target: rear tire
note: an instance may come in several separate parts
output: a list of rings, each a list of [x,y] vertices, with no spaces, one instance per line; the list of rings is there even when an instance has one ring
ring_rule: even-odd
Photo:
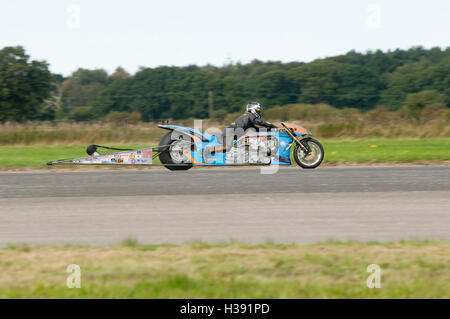
[[[178,140],[172,140],[172,132],[169,132],[165,135],[164,135],[159,144],[159,159],[162,164],[168,169],[173,171],[186,170],[187,170],[193,167],[192,163],[188,163],[179,165],[175,165],[179,163],[174,162],[170,154],[170,145],[171,145]]]
[[[294,158],[296,163],[301,167],[305,169],[313,169],[319,166],[323,160],[324,156],[324,151],[323,147],[320,142],[312,138],[303,138],[300,142],[312,151],[309,154],[305,156],[303,150],[297,143],[294,149]]]

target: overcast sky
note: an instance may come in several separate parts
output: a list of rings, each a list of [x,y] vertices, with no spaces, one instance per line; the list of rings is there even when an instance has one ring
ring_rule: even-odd
[[[306,0],[220,0],[89,0],[13,0],[0,2],[0,47],[22,45],[34,59],[45,59],[50,65],[51,71],[68,75],[79,67],[90,68],[103,68],[110,72],[120,65],[133,74],[140,66],[153,67],[161,65],[172,65],[207,64],[222,65],[230,61],[246,63],[252,60],[310,61],[318,58],[345,53],[353,49],[360,52],[378,49],[408,48],[414,45],[421,45],[427,48],[435,46],[445,47],[450,46],[450,0],[405,0],[377,1],[355,0]]]

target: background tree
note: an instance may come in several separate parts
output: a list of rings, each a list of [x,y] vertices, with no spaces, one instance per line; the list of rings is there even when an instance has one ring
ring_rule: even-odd
[[[113,74],[110,75],[109,79],[112,81],[123,79],[125,79],[129,77],[130,75],[126,70],[121,67],[117,67]]]
[[[433,90],[443,98],[443,105],[450,106],[450,49],[413,47],[407,50],[355,52],[350,50],[347,54],[316,60],[308,63],[271,61],[265,62],[254,60],[246,64],[230,62],[221,67],[209,65],[199,66],[142,68],[132,76],[119,66],[110,76],[102,69],[91,70],[79,69],[66,78],[54,76],[51,98],[45,97],[45,102],[31,103],[33,112],[27,113],[11,104],[13,99],[19,105],[31,105],[20,101],[20,97],[30,97],[30,79],[24,80],[30,74],[11,71],[0,72],[0,81],[10,81],[10,85],[20,83],[21,93],[17,95],[9,95],[9,87],[2,85],[3,118],[17,118],[37,120],[47,120],[65,118],[76,120],[102,120],[112,112],[139,113],[143,121],[166,119],[205,118],[209,116],[208,105],[208,92],[213,92],[214,110],[220,114],[242,112],[245,104],[254,100],[261,101],[266,109],[276,108],[277,112],[281,112],[278,106],[297,103],[313,104],[320,112],[331,111],[320,104],[326,104],[339,108],[355,108],[362,111],[383,107],[393,110],[400,110],[405,103],[408,95],[425,91]],[[436,104],[433,108],[437,110],[441,107]],[[3,68],[9,64],[4,61]],[[12,80],[17,75],[18,81]],[[431,99],[431,95],[424,96]]]
[[[100,94],[111,81],[106,71],[102,69],[89,70],[80,68],[62,83],[62,101],[64,113],[68,114],[78,107],[90,107]],[[86,112],[88,110],[84,108],[80,113]]]
[[[414,93],[408,94],[406,98],[404,103],[403,108],[407,116],[412,119],[419,120],[422,111],[428,106],[433,105],[433,108],[440,108],[444,106],[444,96],[435,90],[425,90],[418,93]]]
[[[52,77],[48,69],[48,64],[44,61],[38,61],[34,60],[30,61],[29,56],[25,54],[25,50],[19,46],[17,47],[6,47],[0,50],[0,122],[7,121],[21,121],[35,118],[38,114],[44,100],[50,96]]]
[[[62,109],[62,91],[61,89],[64,78],[61,74],[52,74],[52,84],[51,88],[50,97],[44,100],[35,116],[31,118],[32,120],[45,121],[52,121],[57,119],[58,115]]]

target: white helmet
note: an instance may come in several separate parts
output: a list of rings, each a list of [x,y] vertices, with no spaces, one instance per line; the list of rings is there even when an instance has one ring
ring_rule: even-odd
[[[261,116],[263,109],[262,105],[258,102],[250,102],[246,107],[247,112],[253,113],[255,116],[260,117],[262,117]]]

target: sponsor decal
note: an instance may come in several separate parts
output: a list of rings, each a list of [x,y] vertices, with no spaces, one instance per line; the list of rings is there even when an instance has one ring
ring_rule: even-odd
[[[152,158],[152,150],[144,150],[142,151],[143,157],[144,158]]]
[[[118,163],[123,163],[123,159],[121,158],[117,158],[116,161]]]
[[[132,164],[135,164],[136,162],[137,161],[133,158],[131,161]]]
[[[132,153],[129,157],[130,159],[134,159],[135,157],[134,153],[133,155]]]
[[[117,162],[116,161],[116,159],[115,158],[111,158],[110,162],[111,161],[113,163]]]
[[[282,147],[286,146],[286,142],[285,141],[281,141],[280,144]]]

